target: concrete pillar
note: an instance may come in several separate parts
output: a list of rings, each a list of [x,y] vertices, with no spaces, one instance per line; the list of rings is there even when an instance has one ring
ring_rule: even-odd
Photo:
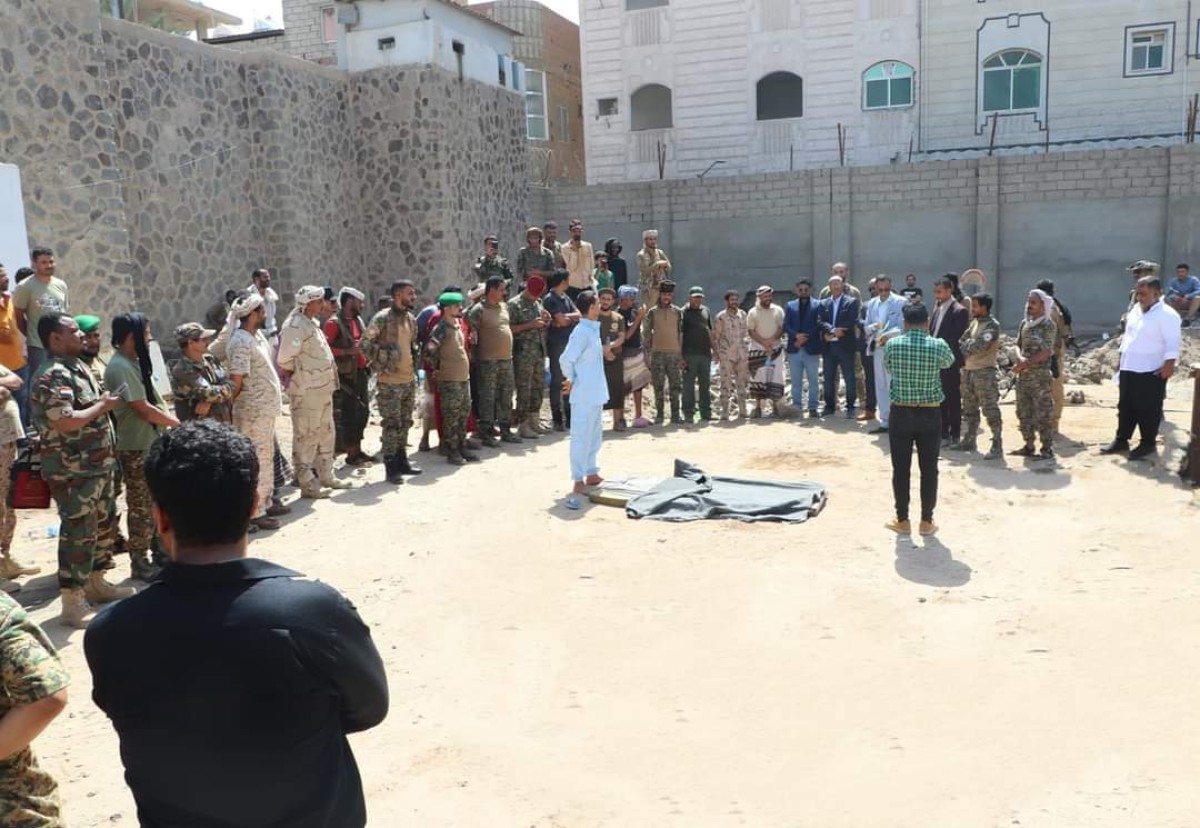
[[[1200,199],[1195,186],[1195,179],[1200,163],[1200,145],[1193,144],[1168,148],[1168,176],[1166,222],[1164,237],[1164,276],[1169,278],[1174,261],[1182,261],[1192,263],[1200,249],[1197,227],[1193,218],[1200,213]]]
[[[835,256],[832,236],[831,187],[831,169],[819,169],[813,171],[810,176],[811,195],[812,271],[816,280],[820,280],[827,274]]]

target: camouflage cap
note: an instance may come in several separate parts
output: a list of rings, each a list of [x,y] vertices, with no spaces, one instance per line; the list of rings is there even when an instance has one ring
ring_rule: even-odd
[[[1145,271],[1153,274],[1158,272],[1160,268],[1159,263],[1146,260],[1138,260],[1125,269],[1130,272],[1136,272]]]
[[[212,338],[217,332],[206,328],[202,325],[195,322],[189,322],[178,326],[175,330],[175,336],[178,343],[183,345],[189,342]]]
[[[199,340],[208,340],[217,335],[217,332],[197,322],[186,322],[175,329],[175,341],[181,344],[185,344]]]

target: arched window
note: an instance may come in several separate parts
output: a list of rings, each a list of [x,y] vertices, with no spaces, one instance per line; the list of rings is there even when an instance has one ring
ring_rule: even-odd
[[[1043,58],[1030,50],[1014,49],[1000,52],[986,59],[983,64],[983,111],[988,112],[999,112],[1037,109],[1041,106]]]
[[[673,126],[672,105],[672,94],[670,88],[659,84],[647,84],[634,91],[631,96],[630,105],[631,130],[644,130],[669,128]]]
[[[913,82],[914,72],[911,66],[901,62],[881,62],[869,68],[864,74],[864,108],[869,110],[910,107],[913,103]]]
[[[766,75],[757,82],[756,96],[757,100],[757,121],[803,117],[803,80],[791,72],[781,71]]]

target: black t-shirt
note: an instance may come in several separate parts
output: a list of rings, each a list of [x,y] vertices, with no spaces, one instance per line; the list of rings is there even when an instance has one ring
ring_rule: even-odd
[[[553,317],[557,314],[571,314],[577,311],[575,304],[569,295],[564,292],[561,296],[553,291],[549,291],[542,300],[544,309]],[[547,330],[546,338],[548,344],[565,345],[569,339],[575,325],[571,324],[561,327],[554,326],[552,321],[551,326]]]
[[[367,821],[361,778],[345,735],[376,726],[388,712],[388,690],[384,667],[367,628],[351,604],[333,588],[266,561],[248,558],[208,565],[167,564],[158,583],[106,609],[89,624],[84,643],[97,706],[109,716],[120,739],[121,755],[142,826],[287,826],[291,828],[361,828]]]
[[[624,319],[627,330],[626,340],[623,347],[630,350],[642,348],[641,331],[641,326],[632,326],[639,309],[635,306],[627,309],[617,309]]]
[[[902,296],[904,296],[907,301],[912,302],[915,298],[919,300],[923,298],[923,292],[921,288],[917,287],[905,287],[900,292]]]

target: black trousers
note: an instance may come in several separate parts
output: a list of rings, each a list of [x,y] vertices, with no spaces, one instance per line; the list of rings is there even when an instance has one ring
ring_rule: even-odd
[[[937,499],[938,481],[938,462],[942,430],[941,413],[939,407],[907,407],[893,404],[890,411],[888,432],[892,466],[892,480],[896,514],[899,520],[909,520],[911,462],[914,444],[917,450],[920,481],[921,520],[932,521]]]
[[[940,408],[941,416],[941,436],[958,440],[960,436],[962,414],[961,391],[961,368],[957,365],[941,371],[940,375],[944,398]]]
[[[867,353],[865,346],[858,351],[862,361],[865,386],[865,408],[869,411],[875,411],[877,407],[876,389],[874,375],[874,364],[873,355]]]
[[[1140,433],[1141,442],[1147,445],[1155,445],[1163,413],[1163,408],[1167,382],[1153,373],[1144,373],[1120,371],[1119,378],[1118,423],[1117,438],[1127,440],[1131,438],[1136,427]]]

